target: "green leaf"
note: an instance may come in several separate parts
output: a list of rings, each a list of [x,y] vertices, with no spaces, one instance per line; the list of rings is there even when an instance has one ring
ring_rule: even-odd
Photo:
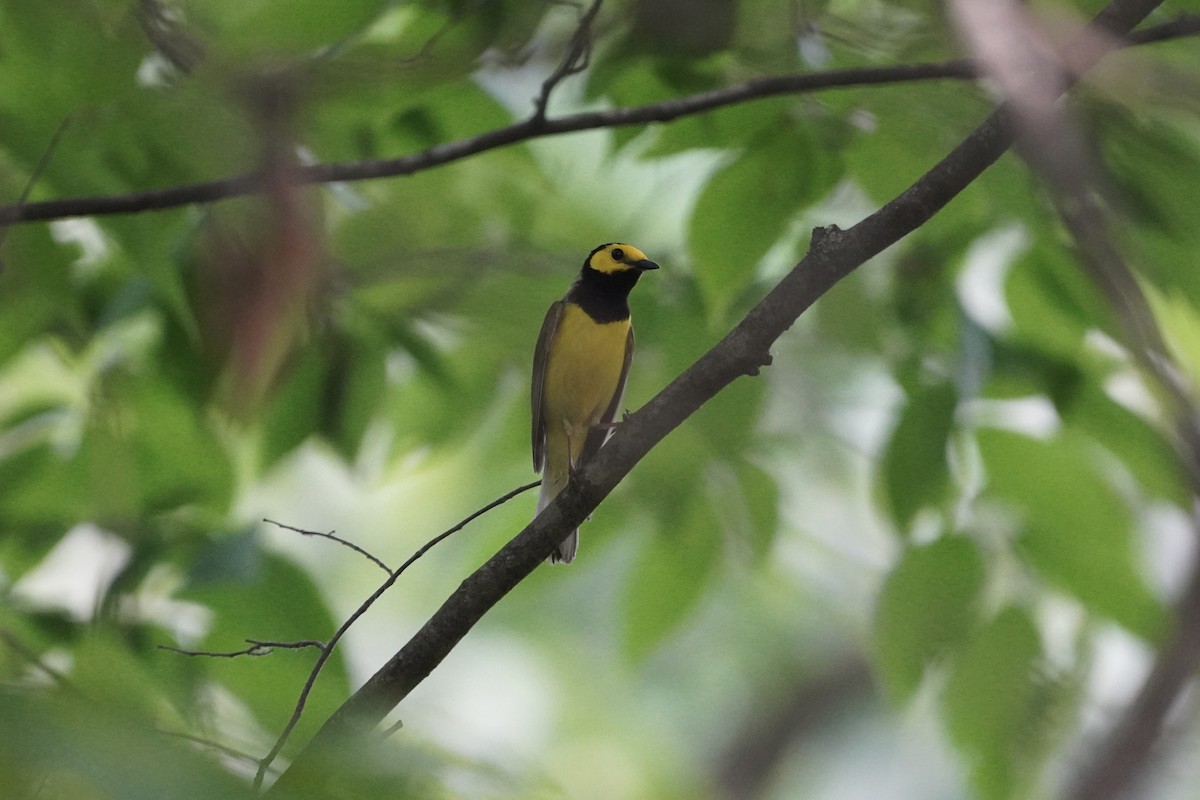
[[[365,27],[388,4],[383,0],[346,0],[337,4],[311,3],[304,0],[212,0],[201,7],[210,26],[215,28],[214,43],[234,52],[244,52],[261,58],[264,53],[287,54],[309,51],[324,45],[332,45]]]
[[[432,78],[423,73],[419,76],[404,72],[405,80],[397,80],[393,73],[395,52],[389,49],[361,65],[364,70],[374,70],[387,79],[364,82],[356,81],[331,88],[342,91],[315,107],[311,142],[323,160],[350,160],[393,156],[398,153],[419,151],[446,142],[502,127],[512,122],[512,115],[494,98],[474,83],[434,83],[430,86],[414,85],[414,78]],[[462,62],[455,62],[449,67],[459,73],[464,71]],[[454,75],[465,80],[468,74]]]
[[[636,565],[628,576],[624,592],[624,649],[626,656],[635,661],[644,660],[658,644],[683,623],[703,595],[709,583],[709,577],[718,562],[723,531],[706,503],[690,503],[685,516],[662,528],[659,535],[648,538]]]
[[[1200,277],[1194,267],[1194,258],[1200,235],[1189,207],[1200,165],[1200,145],[1192,128],[1181,121],[1177,114],[1164,108],[1130,107],[1120,103],[1090,103],[1089,114],[1097,121],[1093,128],[1114,182],[1119,189],[1123,213],[1142,244],[1151,245],[1138,254],[1137,263],[1140,277],[1167,293],[1175,291],[1192,298],[1200,296]],[[1138,96],[1136,103],[1144,105],[1144,97]]]
[[[1115,335],[1111,313],[1096,287],[1064,248],[1047,236],[1038,239],[1029,250],[1018,257],[1009,271],[1005,287],[1006,301],[1014,322],[1012,339],[1020,345],[1069,362],[1079,361],[1084,335],[1090,330],[1100,329]]]
[[[973,541],[961,536],[947,536],[927,545],[906,548],[900,561],[885,581],[875,613],[873,644],[876,663],[889,696],[898,702],[908,699],[917,688],[926,669],[966,639],[977,624],[979,596],[985,579],[984,562]]]
[[[753,444],[760,411],[764,402],[767,381],[760,377],[740,379],[731,384],[707,402],[693,416],[689,424],[695,427],[697,435],[711,448],[712,454],[727,460],[734,459],[747,451]]]
[[[230,459],[204,418],[203,412],[162,378],[146,375],[136,381],[130,406],[138,421],[135,443],[139,481],[146,508],[151,511],[166,510],[188,503],[200,503],[219,510],[224,509],[232,496],[234,479]]]
[[[322,403],[329,364],[325,346],[313,343],[294,357],[294,361],[287,370],[284,382],[271,397],[264,415],[262,468],[271,467],[318,431],[321,420]]]
[[[341,340],[334,344],[334,352],[322,404],[322,433],[333,444],[344,459],[351,462],[355,458],[369,425],[381,411],[381,400],[386,397],[387,387],[385,364],[388,352],[381,346]]]
[[[233,494],[233,477],[231,461],[202,417],[202,411],[159,375],[143,374],[136,377],[116,375],[107,388],[109,396],[91,412],[79,452],[58,465],[63,480],[77,479],[82,472],[84,479],[76,484],[72,493],[87,499],[89,513],[100,521],[123,526],[126,521],[196,503],[223,511]]]
[[[1190,509],[1192,501],[1184,466],[1177,451],[1164,433],[1146,420],[1115,401],[1096,387],[1089,387],[1084,391],[1076,393],[1060,409],[1064,422],[1085,432],[1120,460],[1121,464],[1133,475],[1143,490],[1155,497],[1169,501],[1184,509]]]
[[[130,16],[128,6],[103,0],[47,0],[43,2],[6,2],[0,10],[0,28],[5,32],[4,67],[0,72],[0,117],[4,122],[6,144],[17,146],[25,161],[32,167],[45,150],[56,127],[67,114],[110,101],[131,89],[144,51],[136,26],[120,24]]]
[[[105,659],[105,672],[89,678],[88,702],[81,702],[75,694],[51,691],[19,691],[6,686],[0,699],[0,782],[9,798],[47,797],[120,798],[124,800],[233,800],[254,797],[246,781],[217,764],[210,754],[179,738],[157,730],[155,718],[134,713],[146,705],[147,697],[131,706],[119,701],[130,696],[131,663]],[[176,731],[182,728],[172,722],[165,730]]]
[[[905,190],[917,175],[952,149],[989,110],[982,96],[965,96],[958,87],[936,82],[907,83],[902,92],[826,93],[821,100],[838,113],[855,120],[861,131],[846,152],[847,166],[855,181],[876,201],[884,202]]]
[[[1161,330],[1175,365],[1189,382],[1194,394],[1200,385],[1200,309],[1194,299],[1178,290],[1159,291],[1148,285],[1146,293],[1155,321]]]
[[[183,212],[124,217],[105,221],[104,230],[111,235],[118,250],[113,259],[120,262],[119,268],[148,282],[153,288],[153,299],[169,310],[172,320],[187,334],[189,341],[195,342],[199,336],[198,325],[194,312],[189,304],[179,257],[181,242],[186,241],[193,227],[191,219]]]
[[[695,149],[740,149],[750,146],[754,140],[761,139],[765,133],[777,129],[783,116],[794,101],[790,99],[772,99],[752,104],[729,106],[703,114],[684,117],[658,130],[654,142],[646,151],[646,156],[659,157]]]
[[[731,529],[745,531],[745,536],[754,558],[761,561],[766,558],[775,539],[779,523],[780,490],[777,480],[766,471],[746,461],[742,461],[735,466],[738,494],[735,498],[736,504],[724,504],[725,508],[733,507],[738,513],[737,520],[744,520],[743,524],[735,525]]]
[[[0,517],[5,524],[39,539],[51,528],[60,534],[74,522],[88,516],[93,510],[89,493],[85,490],[88,484],[85,466],[78,457],[66,457],[46,442],[0,460]]]
[[[1025,796],[1020,790],[1033,781],[1034,773],[1027,767],[1038,739],[1036,735],[1046,713],[1045,693],[1037,673],[1038,664],[1042,656],[1038,632],[1026,611],[1011,607],[1003,611],[974,636],[956,658],[942,700],[948,729],[955,745],[968,756],[974,785],[979,797],[986,800]]]
[[[950,481],[947,453],[948,439],[953,428],[958,401],[957,390],[949,382],[940,382],[920,388],[905,406],[885,450],[882,461],[883,486],[895,523],[902,533],[906,534],[917,512],[926,507],[941,505],[945,500]]]
[[[1076,395],[1085,388],[1088,377],[1083,366],[1077,361],[1048,354],[1042,350],[1011,343],[1003,339],[993,339],[990,354],[990,367],[982,393],[987,398],[1016,399],[1039,395],[1048,396],[1058,408],[1069,407]]]
[[[689,249],[699,286],[713,318],[720,319],[755,278],[759,261],[786,231],[800,210],[821,198],[832,186],[838,174],[819,151],[812,135],[803,126],[783,121],[770,137],[752,143],[733,161],[717,171],[700,193],[689,226]]]
[[[1150,592],[1135,561],[1132,515],[1116,492],[1096,471],[1093,445],[1069,429],[1051,440],[1041,441],[1008,431],[984,430],[977,435],[988,478],[988,493],[1008,501],[1023,526],[1016,546],[1024,559],[1051,583],[1077,597],[1091,612],[1108,617],[1148,640],[1156,640],[1164,628],[1164,610]]]
[[[72,248],[57,244],[52,240],[48,226],[34,225],[6,228],[0,258],[0,365],[4,365],[35,337],[50,330],[79,330],[85,326],[81,299],[71,280],[70,264],[77,255]]]
[[[815,326],[827,347],[838,347],[874,355],[885,351],[885,342],[893,342],[896,334],[895,322],[882,305],[874,277],[863,270],[856,270],[833,286],[805,314],[808,323]]]

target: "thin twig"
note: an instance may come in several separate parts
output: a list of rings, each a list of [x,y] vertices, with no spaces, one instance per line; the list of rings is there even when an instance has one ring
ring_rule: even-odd
[[[267,770],[282,750],[301,717],[309,696],[322,669],[338,643],[347,630],[395,583],[408,567],[420,558],[434,546],[460,530],[477,518],[532,488],[540,485],[540,481],[535,481],[512,490],[474,512],[450,528],[436,536],[421,547],[397,569],[349,616],[333,634],[315,663],[302,689],[292,714],[270,751],[261,759],[254,783],[255,789],[262,785]]]
[[[269,519],[263,518],[263,522],[307,536],[313,536],[325,538],[334,541],[351,549],[369,559],[387,573],[393,572],[385,562],[363,548],[336,535],[334,531],[324,532],[303,529]]]
[[[37,652],[22,641],[17,635],[7,628],[0,627],[0,637],[8,648],[22,657],[38,670],[60,685],[67,688],[74,688],[69,678],[63,673],[47,664]]]
[[[539,121],[545,121],[547,107],[551,93],[562,80],[571,75],[577,74],[585,70],[589,64],[592,45],[591,25],[599,11],[603,0],[593,0],[592,4],[582,15],[568,43],[566,51],[558,66],[542,84],[539,96],[535,99],[533,119]]]
[[[60,122],[52,135],[49,143],[39,159],[25,184],[14,207],[19,211],[25,208],[29,197],[35,185],[49,165],[53,155],[59,145],[73,115],[68,113]],[[8,226],[0,216],[0,248],[2,248],[8,233]]]
[[[245,656],[251,656],[256,657],[268,655],[275,649],[299,649],[314,648],[324,651],[327,647],[326,643],[315,640],[285,641],[267,641],[251,639],[244,639],[251,646],[241,650],[233,651],[208,651],[190,650],[167,645],[158,645],[157,649],[173,652],[181,655],[197,657],[230,658]]]
[[[252,755],[207,738],[181,731],[175,731],[156,727],[158,733],[187,741],[221,753],[232,758],[249,763],[257,764],[258,759]]]
[[[207,48],[203,40],[189,29],[173,9],[167,7],[159,0],[139,0],[137,16],[144,33],[159,55],[180,72],[185,74],[193,72],[202,62],[206,55]]]

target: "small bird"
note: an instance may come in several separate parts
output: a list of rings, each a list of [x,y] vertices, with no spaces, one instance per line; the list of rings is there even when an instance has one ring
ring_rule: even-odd
[[[535,471],[544,472],[535,517],[564,489],[571,474],[595,454],[608,438],[623,394],[635,345],[627,297],[643,272],[660,268],[640,250],[626,243],[607,243],[593,249],[586,259],[580,273],[564,298],[550,305],[535,348],[532,385],[532,452]],[[579,536],[576,528],[549,558],[550,563],[569,563],[576,557]]]

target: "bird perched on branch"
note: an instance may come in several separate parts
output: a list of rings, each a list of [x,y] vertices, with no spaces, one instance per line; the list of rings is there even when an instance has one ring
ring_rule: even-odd
[[[627,297],[643,272],[659,268],[640,249],[624,243],[606,243],[594,249],[585,260],[581,272],[563,299],[555,302],[548,311],[535,348],[532,387],[532,451],[535,471],[544,472],[535,517],[566,487],[570,475],[596,453],[608,437],[623,394],[635,346]],[[571,563],[578,549],[578,529],[571,532],[550,557],[550,563]]]

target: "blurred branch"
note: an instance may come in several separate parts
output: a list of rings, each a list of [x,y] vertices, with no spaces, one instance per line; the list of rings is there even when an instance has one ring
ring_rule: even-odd
[[[252,755],[207,738],[184,732],[157,728],[156,730],[164,735],[190,742],[220,753],[236,760],[257,765],[258,759]]]
[[[233,658],[243,656],[261,656],[268,655],[276,649],[297,649],[316,648],[323,651],[328,647],[325,643],[315,640],[285,641],[266,641],[251,639],[244,639],[251,646],[238,651],[203,651],[189,650],[167,645],[158,645],[157,649],[173,652],[181,655],[198,657]]]
[[[205,43],[184,24],[177,9],[165,5],[158,0],[139,0],[137,12],[138,20],[147,38],[163,58],[176,69],[183,73],[189,73],[199,66],[206,54]]]
[[[303,184],[368,180],[409,175],[484,152],[540,138],[583,131],[664,122],[746,102],[778,96],[861,86],[872,86],[940,79],[972,80],[977,76],[975,68],[965,60],[948,61],[756,78],[737,85],[635,107],[583,113],[548,119],[535,113],[524,121],[398,158],[297,166],[292,177]],[[266,179],[262,173],[249,173],[223,179],[118,195],[68,198],[0,207],[0,225],[52,220],[78,216],[93,216],[157,211],[265,192]],[[1141,32],[1146,43],[1200,34],[1200,15],[1192,14]]]
[[[63,673],[47,664],[35,650],[24,643],[17,635],[7,628],[0,627],[0,638],[8,648],[56,683],[66,688],[74,688],[69,678]]]
[[[421,547],[383,582],[341,625],[323,648],[302,689],[292,714],[268,754],[261,759],[254,781],[255,788],[261,785],[269,768],[282,750],[299,721],[318,676],[340,640],[346,632],[399,578],[409,567],[436,545],[460,530],[477,518],[529,490],[540,485],[540,481],[534,481],[514,489],[477,510],[450,528],[434,537]]]
[[[716,394],[742,375],[753,375],[771,361],[770,348],[813,303],[843,277],[929,220],[1006,151],[1013,141],[1010,109],[1003,107],[994,112],[954,150],[895,199],[844,232],[835,226],[815,229],[808,253],[724,338],[642,408],[628,417],[596,457],[575,474],[565,490],[539,515],[480,568],[468,576],[416,634],[330,718],[273,787],[281,793],[319,785],[325,772],[353,753],[352,748],[433,671],[486,612],[544,561],[567,533],[580,524],[651,449]],[[1112,0],[1088,28],[1122,37],[1162,2],[1158,0]],[[1090,58],[1097,61],[1104,53],[1090,52]]]
[[[796,684],[791,693],[780,699],[773,696],[770,706],[746,720],[718,758],[712,778],[720,796],[734,800],[748,800],[762,795],[771,777],[787,753],[806,739],[818,735],[820,727],[833,718],[836,711],[850,702],[872,692],[874,686],[869,665],[859,654],[853,654],[829,663],[818,673]]]
[[[73,116],[69,114],[62,119],[52,135],[49,143],[29,176],[15,205],[10,207],[19,211],[25,208],[33,188],[48,166]],[[7,234],[8,227],[0,214],[0,248],[2,248]],[[0,260],[0,269],[4,265]]]
[[[1143,45],[1178,38],[1193,36],[1200,33],[1200,14],[1194,13],[1180,13],[1174,20],[1129,33],[1125,38],[1126,42],[1131,45]]]
[[[393,571],[382,560],[363,548],[349,541],[335,535],[335,531],[325,532],[314,531],[299,528],[272,520],[263,518],[263,522],[274,525],[279,528],[289,530],[305,536],[312,536],[326,538],[343,545],[362,555],[374,563],[390,575]]]
[[[1157,654],[1150,672],[1133,700],[1104,738],[1098,743],[1078,770],[1063,796],[1068,800],[1112,800],[1129,792],[1154,755],[1169,714],[1181,699],[1200,667],[1200,555],[1193,564],[1187,588],[1175,604],[1172,630]]]
[[[534,101],[535,110],[532,119],[545,122],[547,105],[552,91],[562,80],[571,75],[577,74],[585,70],[589,64],[592,46],[591,25],[601,7],[603,0],[594,0],[582,15],[568,43],[566,52],[556,69],[542,84],[539,96]]]
[[[1080,264],[1107,299],[1121,327],[1126,346],[1144,372],[1171,400],[1176,445],[1181,455],[1192,497],[1200,497],[1200,415],[1190,391],[1183,385],[1144,293],[1112,232],[1099,165],[1088,159],[1093,149],[1080,129],[1051,89],[1069,80],[1063,57],[1048,47],[1023,6],[1012,0],[955,0],[954,9],[966,40],[1013,107],[1021,136],[1017,150],[1043,181],[1058,214],[1073,239]],[[1091,752],[1064,795],[1072,800],[1110,800],[1124,795],[1136,782],[1152,757],[1169,713],[1200,668],[1200,553],[1196,554],[1186,589],[1175,605],[1171,628],[1141,689],[1103,741]],[[1193,513],[1193,528],[1200,533],[1200,520]]]

